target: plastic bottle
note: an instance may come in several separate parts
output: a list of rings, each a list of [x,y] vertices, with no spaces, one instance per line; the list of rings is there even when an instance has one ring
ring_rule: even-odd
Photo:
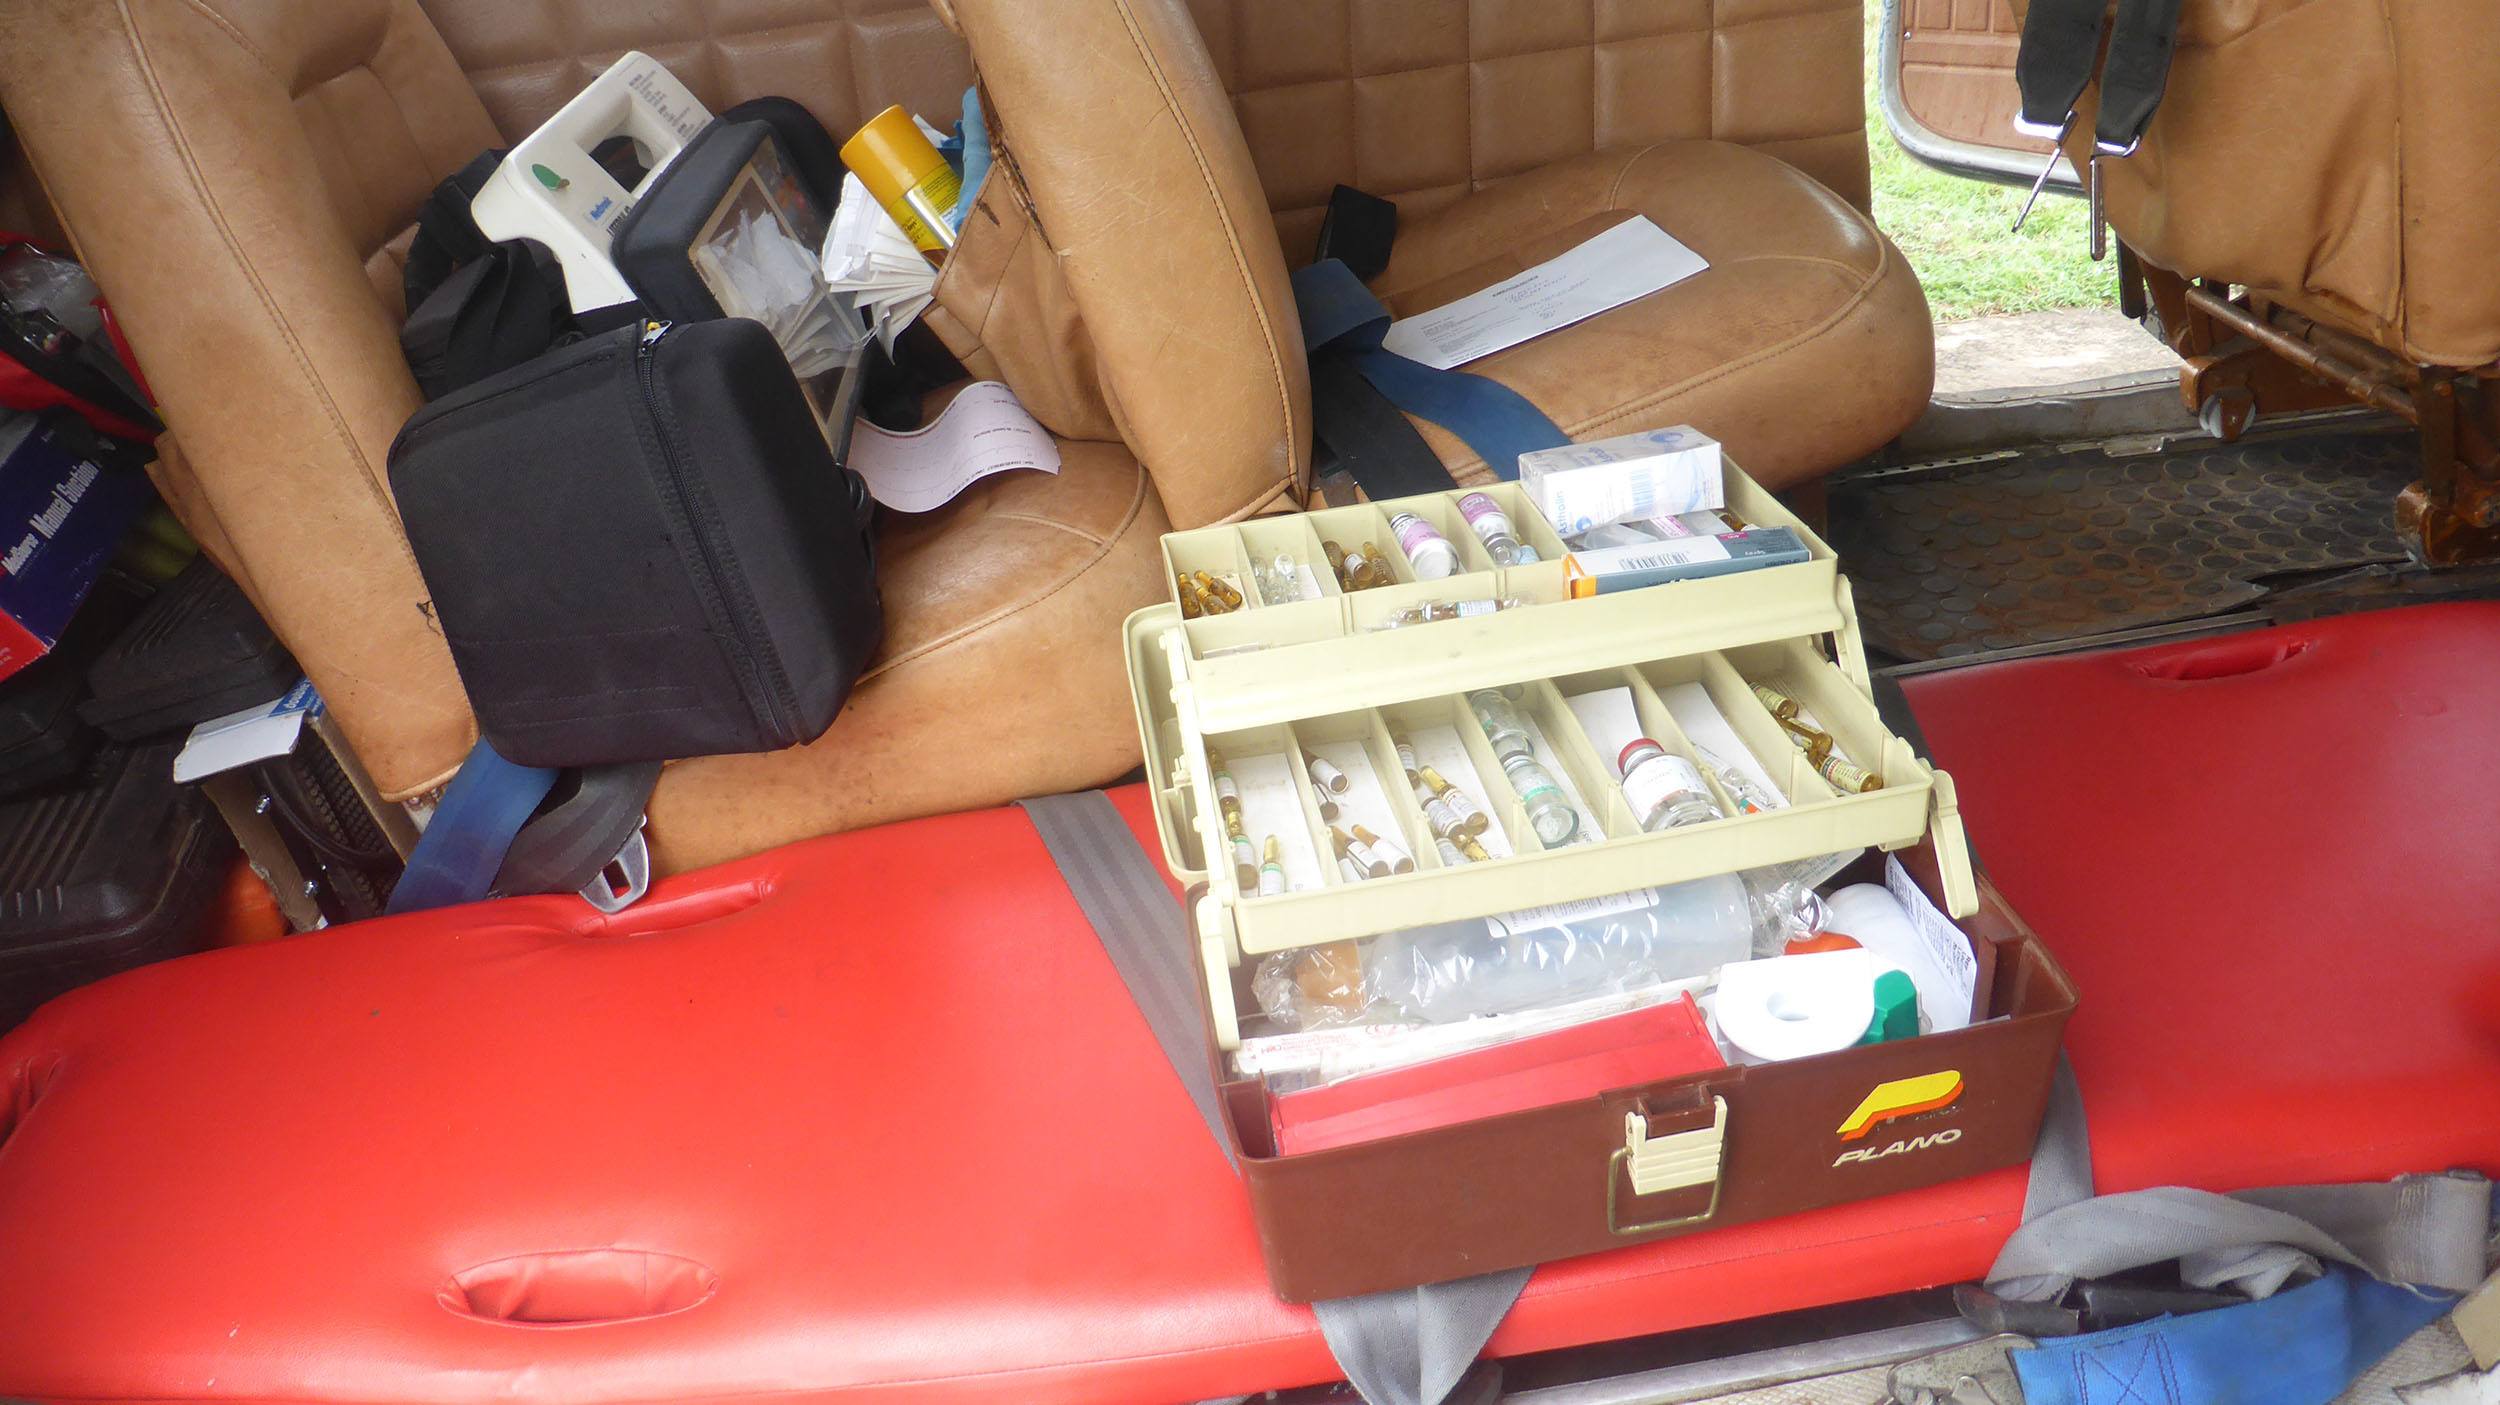
[[[1626,798],[1646,832],[1703,823],[1724,818],[1698,768],[1691,761],[1668,752],[1655,740],[1643,736],[1626,745],[1616,761]]]
[[[1412,512],[1398,512],[1391,517],[1391,528],[1419,579],[1441,579],[1454,574],[1458,568],[1458,552],[1447,538],[1431,524]]]
[[[1363,987],[1371,998],[1393,1005],[1404,1017],[1433,1023],[1527,1009],[1706,974],[1725,963],[1750,958],[1754,937],[1745,885],[1725,874],[1673,886],[1491,918],[1432,925],[1382,935],[1365,943]]]
[[[1511,702],[1496,689],[1484,689],[1468,694],[1468,701],[1497,759],[1506,762],[1511,756],[1532,754],[1525,723]]]
[[[1542,845],[1549,849],[1568,843],[1579,833],[1580,816],[1552,774],[1529,753],[1523,751],[1503,759],[1503,769],[1526,810],[1529,825]]]
[[[1508,514],[1489,495],[1473,491],[1460,498],[1458,506],[1463,518],[1485,547],[1497,565],[1506,567],[1533,563],[1539,559],[1535,550],[1520,539]]]

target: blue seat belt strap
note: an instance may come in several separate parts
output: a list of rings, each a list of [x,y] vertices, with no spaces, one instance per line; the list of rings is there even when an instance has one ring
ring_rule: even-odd
[[[1568,436],[1521,394],[1494,380],[1462,371],[1439,369],[1384,349],[1382,343],[1392,320],[1388,310],[1341,260],[1325,259],[1292,272],[1292,281],[1307,353],[1344,354],[1364,379],[1401,410],[1457,434],[1503,480],[1516,480],[1519,454],[1569,444]]]
[[[481,739],[451,781],[413,852],[386,908],[394,915],[480,900],[490,893],[514,838],[552,788],[558,773],[552,769],[521,766],[507,760]]]
[[[2453,1308],[2455,1297],[2390,1285],[2337,1265],[2322,1278],[2254,1302],[2067,1338],[2048,1339],[2011,1357],[2026,1405],[2326,1405],[2417,1330],[2429,1325]]]

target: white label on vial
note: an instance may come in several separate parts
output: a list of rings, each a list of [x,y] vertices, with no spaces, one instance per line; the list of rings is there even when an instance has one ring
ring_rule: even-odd
[[[1416,754],[1411,744],[1402,742],[1395,745],[1396,754],[1402,768],[1411,777],[1415,777],[1420,768]]]
[[[1340,873],[1349,882],[1361,882],[1368,876],[1366,871],[1350,853],[1340,856]]]
[[[1345,774],[1323,757],[1313,756],[1308,760],[1308,771],[1313,782],[1322,789],[1333,794],[1343,794],[1351,784]]]
[[[1257,891],[1259,896],[1271,896],[1283,893],[1286,888],[1285,877],[1279,865],[1269,864],[1261,868]]]
[[[1239,801],[1239,787],[1228,772],[1218,771],[1214,777],[1214,786],[1219,798]]]
[[[1497,612],[1500,607],[1497,601],[1492,599],[1476,599],[1457,602],[1456,609],[1456,618],[1465,619],[1489,615]]]
[[[1486,919],[1496,936],[1552,928],[1645,909],[1655,905],[1658,895],[1656,889],[1642,888],[1619,894],[1497,914]]]
[[[1671,796],[1680,791],[1707,797],[1710,793],[1697,768],[1683,757],[1670,753],[1662,753],[1638,763],[1623,779],[1623,790],[1636,817],[1645,823]]]
[[[1452,841],[1446,838],[1441,838],[1436,841],[1438,854],[1445,867],[1453,868],[1465,865],[1468,861]]]
[[[1390,866],[1371,846],[1358,839],[1348,841],[1348,855],[1355,859],[1367,874],[1375,870],[1385,870]]]

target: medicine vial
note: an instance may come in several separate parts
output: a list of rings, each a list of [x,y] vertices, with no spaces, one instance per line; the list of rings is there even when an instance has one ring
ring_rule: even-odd
[[[1347,573],[1349,558],[1344,549],[1334,540],[1322,539],[1324,560],[1342,590],[1349,590],[1353,588]]]
[[[1539,559],[1536,552],[1521,541],[1510,518],[1492,498],[1482,492],[1471,492],[1460,498],[1458,506],[1463,518],[1485,547],[1497,565],[1506,567],[1533,563]]]
[[[1376,542],[1367,541],[1362,545],[1357,559],[1349,569],[1353,589],[1367,589],[1394,584],[1394,572]]]
[[[1427,766],[1420,769],[1419,777],[1456,817],[1461,831],[1471,835],[1484,833],[1489,826],[1489,817],[1467,795],[1445,779],[1433,768]]]
[[[1265,841],[1263,859],[1259,872],[1257,891],[1259,896],[1274,896],[1286,891],[1286,881],[1281,861],[1280,840],[1271,834]]]
[[[1617,757],[1625,797],[1645,831],[1654,831],[1724,819],[1698,769],[1691,761],[1669,752],[1656,740],[1642,736],[1627,745]]]
[[[1530,755],[1532,751],[1524,721],[1513,704],[1496,689],[1484,689],[1468,694],[1468,701],[1497,759],[1506,763],[1511,757]]]
[[[1580,818],[1551,773],[1524,750],[1503,760],[1503,770],[1526,810],[1530,827],[1542,845],[1550,849],[1570,842],[1579,832]]]
[[[1454,574],[1458,568],[1458,555],[1454,546],[1431,524],[1412,512],[1400,512],[1391,517],[1392,530],[1420,580],[1441,579]]]
[[[1200,570],[1193,572],[1193,579],[1207,595],[1220,600],[1227,611],[1240,608],[1244,599],[1240,591],[1227,581],[1210,576],[1208,572]]]
[[[1342,830],[1331,825],[1330,832],[1332,844],[1341,858],[1350,858],[1361,871],[1361,876],[1366,878],[1387,876],[1390,871],[1389,865],[1366,844],[1345,834]]]
[[[1436,840],[1437,853],[1444,867],[1453,868],[1465,865],[1468,861],[1451,839],[1443,837]]]
[[[1414,786],[1414,795],[1435,835],[1448,836],[1461,832],[1459,819],[1455,811],[1428,786],[1418,780]]]
[[[1307,768],[1313,784],[1326,793],[1341,795],[1347,791],[1350,783],[1348,777],[1338,768],[1322,757],[1313,756],[1308,759]]]
[[[1341,854],[1338,859],[1340,875],[1348,883],[1361,882],[1369,876],[1350,854]]]
[[[1411,782],[1418,779],[1419,764],[1417,756],[1411,741],[1402,736],[1392,734],[1392,740],[1397,759]]]
[[[1415,861],[1400,845],[1379,836],[1358,823],[1352,826],[1353,839],[1358,843],[1367,846],[1380,861],[1386,864],[1390,873],[1396,874],[1411,873],[1416,869]]]
[[[1455,841],[1456,846],[1464,857],[1471,863],[1481,863],[1490,862],[1493,856],[1473,835],[1462,834]]]
[[[1214,771],[1213,782],[1219,804],[1219,811],[1230,826],[1238,826],[1241,809],[1240,795],[1237,784],[1228,771],[1220,766]]]
[[[1705,777],[1716,782],[1743,814],[1761,813],[1783,808],[1785,801],[1772,794],[1749,774],[1728,764],[1725,759],[1696,743],[1695,750]]]

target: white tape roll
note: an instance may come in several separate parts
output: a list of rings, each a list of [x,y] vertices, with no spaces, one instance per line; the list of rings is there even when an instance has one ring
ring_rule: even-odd
[[[1727,1043],[1758,1060],[1778,1061],[1831,1052],[1856,1044],[1874,1017],[1874,983],[1892,964],[1864,950],[1848,950],[1730,963],[1722,967],[1712,1012]]]

